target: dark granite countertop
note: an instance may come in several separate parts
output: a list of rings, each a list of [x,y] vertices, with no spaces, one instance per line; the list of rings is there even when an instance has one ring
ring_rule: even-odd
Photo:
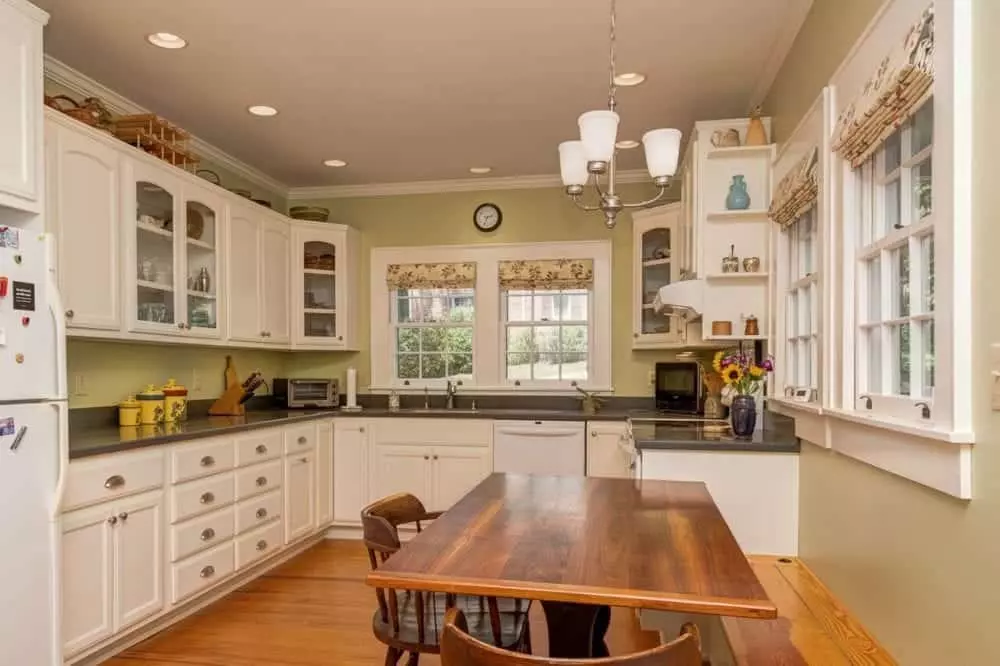
[[[671,450],[739,452],[799,453],[801,443],[794,433],[794,421],[784,416],[769,413],[764,416],[763,429],[754,433],[750,439],[735,438],[725,421],[705,424],[649,422],[633,421],[633,433],[636,447],[641,451]]]

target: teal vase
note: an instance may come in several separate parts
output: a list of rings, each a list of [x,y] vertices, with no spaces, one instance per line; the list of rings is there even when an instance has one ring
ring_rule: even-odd
[[[727,210],[745,210],[749,208],[750,204],[750,198],[747,190],[747,186],[743,175],[734,175],[729,190],[726,200],[726,206]]]

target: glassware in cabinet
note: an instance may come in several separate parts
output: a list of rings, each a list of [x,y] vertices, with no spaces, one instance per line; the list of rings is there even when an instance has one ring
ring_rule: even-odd
[[[134,184],[136,208],[135,225],[135,250],[136,264],[135,295],[136,321],[148,324],[172,326],[178,321],[176,307],[174,270],[176,266],[176,253],[174,216],[176,195],[166,187],[150,180],[138,179]]]
[[[186,229],[185,240],[186,274],[185,293],[187,328],[192,331],[210,333],[218,330],[219,262],[219,251],[221,206],[195,194],[185,204]]]

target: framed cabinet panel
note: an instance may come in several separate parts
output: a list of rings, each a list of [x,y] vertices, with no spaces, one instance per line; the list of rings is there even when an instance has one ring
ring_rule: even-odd
[[[633,348],[654,348],[679,344],[683,339],[683,324],[679,319],[656,312],[653,303],[659,289],[679,279],[681,222],[681,204],[675,203],[633,214]]]

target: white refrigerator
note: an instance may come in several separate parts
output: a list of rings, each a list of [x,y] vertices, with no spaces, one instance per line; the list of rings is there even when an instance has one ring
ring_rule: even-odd
[[[68,412],[63,311],[55,285],[52,237],[30,229],[38,224],[38,217],[29,222],[29,229],[12,226],[18,219],[0,209],[0,666],[49,666],[61,663],[59,572],[61,568],[59,506],[68,463]]]

